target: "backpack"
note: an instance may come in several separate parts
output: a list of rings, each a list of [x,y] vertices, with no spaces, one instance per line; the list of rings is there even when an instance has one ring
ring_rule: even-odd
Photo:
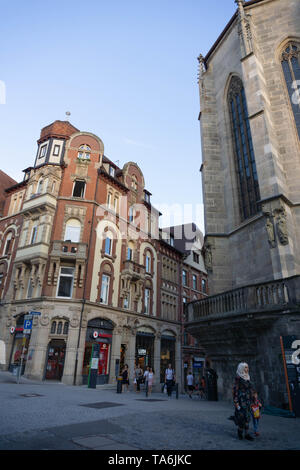
[[[253,405],[255,406],[252,406],[253,417],[256,419],[258,419],[260,416],[260,410],[258,405]]]

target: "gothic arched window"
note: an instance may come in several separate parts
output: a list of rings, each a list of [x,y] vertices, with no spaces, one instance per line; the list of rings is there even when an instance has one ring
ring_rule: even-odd
[[[228,100],[234,144],[237,175],[238,175],[240,199],[240,206],[242,218],[246,219],[256,214],[260,209],[259,203],[260,195],[255,159],[247,106],[245,92],[242,81],[237,77],[233,77],[230,84],[228,95]]]
[[[300,45],[294,42],[290,42],[284,50],[281,56],[281,61],[284,75],[289,95],[297,129],[299,137],[300,139],[300,71]]]

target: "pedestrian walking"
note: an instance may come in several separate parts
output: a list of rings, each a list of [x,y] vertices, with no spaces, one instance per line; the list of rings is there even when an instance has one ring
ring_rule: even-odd
[[[128,392],[129,384],[129,371],[128,366],[126,363],[122,371],[122,388],[124,393],[125,389],[125,387],[127,392]]]
[[[148,381],[148,394],[151,395],[152,391],[153,384],[154,380],[154,371],[152,367],[149,368]]]
[[[203,375],[200,381],[199,392],[199,397],[200,399],[204,399],[205,397],[206,383],[205,378]]]
[[[143,371],[139,365],[138,365],[136,369],[136,392],[139,393],[140,391],[140,386],[142,382],[143,378]]]
[[[147,387],[148,380],[149,370],[151,368],[147,367],[144,373],[143,379],[144,379],[145,386],[147,389]]]
[[[261,434],[258,432],[259,424],[261,416],[261,411],[262,405],[259,399],[258,400],[258,395],[256,391],[253,391],[252,397],[251,410],[253,425],[254,431],[254,435],[257,437]]]
[[[234,420],[238,428],[238,437],[240,440],[244,438],[250,441],[253,441],[253,437],[249,433],[249,424],[251,417],[251,405],[253,389],[253,385],[250,381],[249,370],[248,364],[244,363],[240,363],[237,368],[235,380],[233,388],[233,400],[235,408],[235,415]]]
[[[137,389],[137,385],[136,372],[136,365],[134,366],[133,377],[134,390],[136,393]]]
[[[165,383],[167,387],[167,391],[168,397],[172,398],[171,397],[172,393],[172,389],[175,384],[175,372],[172,368],[172,366],[170,362],[165,372]]]
[[[194,390],[194,377],[191,371],[190,370],[187,376],[187,378],[188,394],[190,399],[192,399],[192,395]]]

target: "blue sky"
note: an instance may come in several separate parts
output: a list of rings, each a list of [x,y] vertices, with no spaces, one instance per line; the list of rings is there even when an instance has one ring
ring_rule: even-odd
[[[1,169],[19,181],[23,179],[23,169],[33,164],[41,128],[57,119],[66,120],[65,111],[71,111],[70,122],[79,129],[97,134],[104,142],[106,156],[122,167],[128,161],[135,161],[143,171],[147,189],[153,194],[152,203],[159,208],[176,205],[186,212],[183,222],[195,221],[203,231],[202,211],[196,208],[202,203],[201,176],[199,172],[201,160],[200,128],[198,118],[200,108],[197,80],[198,54],[206,54],[236,10],[235,0],[161,0],[141,1],[63,0],[57,1],[17,0],[1,4],[0,61],[0,80],[6,84],[6,104],[0,104],[0,145]],[[181,223],[176,218],[171,223]]]

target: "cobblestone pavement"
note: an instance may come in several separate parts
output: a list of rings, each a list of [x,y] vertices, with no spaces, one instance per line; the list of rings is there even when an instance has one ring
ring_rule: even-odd
[[[300,419],[294,419],[263,415],[261,422],[261,435],[252,442],[237,440],[237,430],[233,422],[228,419],[233,410],[231,403],[202,401],[195,397],[191,400],[187,395],[180,395],[177,401],[174,395],[171,399],[160,393],[156,393],[147,398],[143,392],[139,394],[132,392],[117,394],[114,386],[99,386],[95,389],[89,389],[85,386],[77,387],[48,382],[34,382],[21,378],[19,385],[13,375],[7,372],[0,372],[0,450],[87,450],[91,449],[104,450],[243,450],[300,450]]]

